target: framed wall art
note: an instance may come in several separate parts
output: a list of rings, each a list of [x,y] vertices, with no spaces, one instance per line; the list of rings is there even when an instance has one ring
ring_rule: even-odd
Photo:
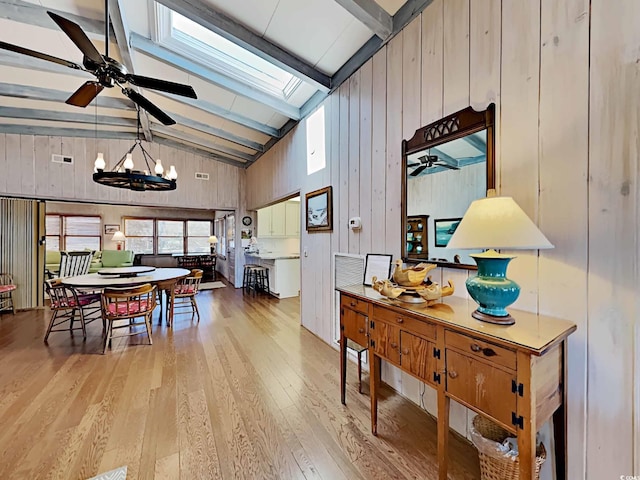
[[[329,186],[324,188],[310,192],[305,195],[306,211],[306,229],[309,233],[314,232],[332,231],[333,218],[332,211],[332,187]]]
[[[435,244],[436,247],[446,247],[448,244],[450,239],[457,228],[462,218],[451,218],[447,219],[438,219],[434,220]]]

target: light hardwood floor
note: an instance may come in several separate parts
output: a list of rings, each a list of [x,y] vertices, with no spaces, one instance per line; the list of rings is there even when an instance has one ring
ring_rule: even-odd
[[[145,334],[119,340],[106,356],[101,355],[101,322],[94,322],[88,327],[89,337],[84,344],[80,335],[73,338],[66,332],[52,333],[48,347],[42,341],[49,312],[45,310],[4,315],[0,319],[0,479],[84,479],[126,464],[129,479],[370,479],[437,478],[435,422],[424,411],[390,390],[383,390],[377,438],[370,434],[369,393],[358,394],[356,364],[349,364],[346,408],[339,403],[339,353],[299,325],[299,300],[245,295],[230,287],[200,293],[198,297],[202,322],[192,323],[188,314],[177,316],[172,331],[154,321],[153,346],[146,345]],[[477,455],[474,449],[456,437],[451,438],[450,479],[479,479]],[[368,379],[365,373],[363,391],[368,392]]]

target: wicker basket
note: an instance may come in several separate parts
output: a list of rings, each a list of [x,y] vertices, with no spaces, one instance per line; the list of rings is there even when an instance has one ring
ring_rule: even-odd
[[[479,456],[481,475],[481,480],[515,480],[519,479],[519,461],[517,457],[513,459],[505,457],[495,457],[479,452]],[[473,425],[477,432],[485,438],[501,443],[511,435],[506,430],[487,419],[477,414],[473,420]],[[538,480],[541,466],[546,459],[546,450],[541,442],[536,450],[535,469],[535,473],[534,480]]]

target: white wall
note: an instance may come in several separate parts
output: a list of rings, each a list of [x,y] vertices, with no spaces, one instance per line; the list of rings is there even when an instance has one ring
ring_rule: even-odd
[[[187,151],[153,143],[144,145],[154,158],[161,158],[164,165],[175,165],[178,173],[177,190],[168,192],[140,192],[104,186],[93,182],[92,175],[97,151],[103,152],[109,169],[131,146],[134,140],[115,140],[8,134],[0,133],[0,194],[8,196],[116,204],[165,206],[182,208],[233,209],[239,206],[245,175],[245,170],[227,164],[221,163]],[[71,165],[51,162],[51,154],[73,155],[75,162]],[[195,180],[195,172],[209,173],[210,181]],[[134,158],[135,165],[142,165],[142,158],[137,156],[139,149],[135,149]]]
[[[570,337],[567,386],[569,406],[569,478],[598,479],[640,474],[640,359],[639,222],[638,106],[640,102],[640,28],[640,3],[633,0],[532,0],[525,2],[437,0],[324,102],[327,133],[327,168],[308,177],[305,171],[305,128],[304,121],[247,171],[247,206],[253,209],[299,191],[303,194],[328,185],[333,185],[334,227],[332,234],[303,234],[301,241],[310,254],[302,259],[302,324],[327,342],[332,340],[331,310],[333,298],[330,267],[332,252],[390,253],[399,258],[401,242],[400,213],[400,143],[421,126],[470,105],[483,109],[489,102],[496,102],[496,173],[499,193],[513,196],[555,245],[555,250],[520,253],[508,272],[523,288],[516,307],[575,321],[579,329]],[[393,368],[383,372],[388,382],[414,401],[421,399],[419,382]],[[471,415],[458,406],[451,413],[453,427],[463,432]],[[348,230],[347,219],[361,215],[364,227],[358,234]],[[461,288],[466,273],[446,270],[442,278],[454,278]],[[552,462],[547,462],[543,478],[549,478]],[[433,397],[426,396],[427,409],[433,408]]]

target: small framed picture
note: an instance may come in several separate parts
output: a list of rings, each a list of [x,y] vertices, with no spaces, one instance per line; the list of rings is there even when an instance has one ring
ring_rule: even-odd
[[[307,193],[305,197],[306,205],[306,231],[310,232],[332,231],[332,187],[330,186],[311,192]]]
[[[438,219],[434,220],[435,242],[435,247],[446,247],[453,234],[456,230],[462,218],[450,218],[448,219]]]
[[[367,254],[366,257],[365,269],[363,285],[368,286],[373,286],[373,276],[378,280],[384,280],[389,279],[391,275],[392,255],[388,254]]]
[[[113,234],[120,230],[120,225],[110,224],[105,224],[104,229],[105,236],[106,235]]]

